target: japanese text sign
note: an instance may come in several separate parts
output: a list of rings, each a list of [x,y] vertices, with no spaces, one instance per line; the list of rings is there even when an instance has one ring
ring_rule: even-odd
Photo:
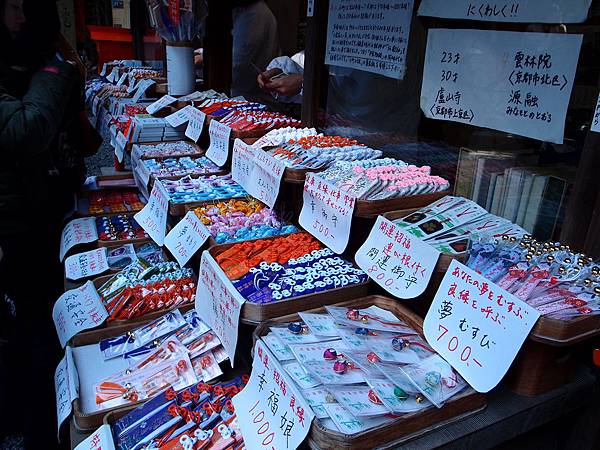
[[[279,194],[280,185],[285,169],[285,165],[265,152],[252,146],[245,144],[241,139],[235,139],[232,160],[232,177],[237,182],[252,196],[260,200],[272,209]]]
[[[195,308],[199,315],[216,333],[230,358],[230,362],[233,368],[238,337],[239,318],[242,306],[245,301],[208,251],[204,251],[201,260],[198,284],[195,301]]]
[[[307,436],[315,415],[301,393],[295,386],[292,380],[260,338],[255,345],[252,372],[248,383],[244,389],[232,399],[236,412],[246,447],[256,450],[263,449],[292,450],[298,448]]]
[[[133,97],[133,102],[135,103],[139,101],[145,93],[149,87],[156,83],[154,80],[150,79],[144,79],[138,83],[136,89],[135,93]]]
[[[126,136],[120,131],[119,130],[115,139],[115,154],[117,158],[120,163],[123,162],[124,157],[124,153],[128,140]]]
[[[439,120],[446,120],[484,127],[556,143],[563,143],[565,119],[570,97],[582,39],[581,35],[568,34],[449,29],[431,29],[428,36],[421,96],[421,108],[427,117]]]
[[[210,121],[209,129],[210,145],[206,153],[206,157],[208,158],[220,167],[226,163],[229,153],[229,141],[232,129],[228,126],[223,124],[215,120]]]
[[[191,111],[195,109],[193,106],[189,105],[164,118],[166,122],[173,127],[177,127],[188,121],[190,117]]]
[[[111,428],[109,424],[104,424],[97,430],[78,445],[75,448],[75,450],[115,450],[114,442],[112,436]]]
[[[504,376],[540,315],[538,311],[459,262],[453,259],[444,277],[424,321],[424,334],[428,343],[478,392],[488,392],[498,384]]]
[[[600,133],[600,96],[599,94],[595,109],[593,119],[592,118],[591,131],[595,132]]]
[[[144,208],[133,216],[139,224],[158,245],[162,246],[164,242],[166,230],[169,201],[169,195],[160,181],[157,179],[153,186],[148,202]]]
[[[410,31],[413,6],[413,0],[387,0],[383,1],[355,0],[330,0],[325,63],[327,64],[366,71],[397,79],[405,78],[407,50]]]
[[[188,125],[185,132],[185,136],[192,140],[193,142],[197,142],[200,137],[204,125],[206,114],[195,108],[193,108],[188,111],[189,120]]]
[[[146,111],[150,114],[153,114],[177,101],[176,98],[169,95],[165,95],[156,101],[146,107]]]
[[[54,379],[56,400],[58,431],[60,431],[60,427],[62,423],[70,414],[72,410],[72,401],[79,397],[79,382],[75,366],[72,355],[72,351],[70,347],[65,348],[65,355],[59,363],[55,371]]]
[[[439,257],[439,252],[429,245],[383,217],[379,216],[368,238],[357,252],[355,258],[357,264],[371,278],[392,295],[405,299],[414,298],[422,294],[428,286],[430,279]]]
[[[120,86],[123,85],[127,78],[128,74],[125,72],[124,72],[117,81],[116,86]]]
[[[66,278],[72,280],[76,280],[105,272],[109,269],[106,248],[99,248],[94,250],[73,255],[66,258],[65,263],[65,270]]]
[[[98,236],[95,218],[91,217],[85,218],[75,219],[68,223],[63,230],[61,235],[60,252],[60,260],[62,261],[67,253],[73,246],[85,243],[89,243],[98,240]]]
[[[63,348],[69,340],[78,333],[84,330],[97,327],[105,321],[108,315],[100,297],[97,292],[92,281],[89,281],[85,284],[77,288],[67,291],[60,296],[54,305],[52,315],[59,339]]]
[[[423,0],[419,8],[418,14],[424,16],[457,19],[500,22],[536,23],[580,23],[586,21],[591,0],[550,0],[491,1],[464,0]]]
[[[189,260],[200,248],[206,241],[211,234],[206,227],[196,215],[193,211],[189,211],[184,217],[169,233],[165,238],[164,243],[165,245],[173,255],[181,266],[185,265]]]
[[[345,250],[348,243],[353,213],[356,199],[315,174],[308,173],[304,184],[303,205],[299,219],[300,225],[336,253],[340,254]]]

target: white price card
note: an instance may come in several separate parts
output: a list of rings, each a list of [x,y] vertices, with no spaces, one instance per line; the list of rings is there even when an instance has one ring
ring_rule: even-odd
[[[206,116],[206,114],[196,108],[189,109],[189,118],[188,125],[185,132],[185,136],[192,140],[195,144],[198,140],[202,132]]]
[[[424,113],[428,118],[464,123],[560,144],[563,142],[565,119],[573,84],[583,35],[570,34],[497,31],[466,29],[430,29],[428,35],[420,104]]]
[[[72,401],[79,397],[79,381],[75,365],[73,359],[71,347],[66,347],[65,351],[65,355],[56,367],[54,379],[57,415],[57,432],[60,433],[60,427],[63,422],[72,412]]]
[[[129,78],[129,84],[127,89],[127,93],[131,93],[136,89],[137,85],[137,80],[135,77],[131,76]]]
[[[95,116],[97,116],[100,105],[100,101],[98,96],[96,95],[95,95],[92,101],[92,114]]]
[[[107,78],[108,81],[112,83],[113,83],[117,81],[119,76],[119,71],[118,67],[113,67],[113,68]]]
[[[424,16],[455,19],[498,22],[531,23],[581,23],[587,19],[588,11],[592,0],[531,0],[509,1],[447,0],[423,0],[418,11],[419,15]]]
[[[477,273],[453,259],[442,281],[424,321],[424,334],[429,345],[435,350],[478,392],[488,392],[498,384],[504,376],[540,315],[538,311]]]
[[[91,217],[75,219],[66,225],[61,234],[60,253],[60,261],[63,261],[66,254],[70,249],[76,245],[92,242],[98,240],[98,236],[95,218]]]
[[[350,68],[374,73],[397,79],[403,79],[406,71],[406,58],[412,18],[413,0],[329,0],[329,9],[325,63],[330,65]]]
[[[108,318],[108,314],[99,295],[96,290],[92,281],[88,281],[83,286],[67,291],[61,295],[54,305],[52,315],[59,339],[63,348],[69,340],[78,333],[84,330],[97,327]]]
[[[309,172],[304,185],[303,204],[299,219],[300,225],[307,231],[336,253],[340,254],[346,249],[349,239],[352,219],[356,198],[341,190],[317,175]]]
[[[250,178],[253,170],[256,152],[255,147],[246,144],[240,139],[236,139],[234,142],[232,158],[232,170],[231,168],[232,179],[239,184],[249,193]]]
[[[156,101],[146,107],[146,111],[150,114],[153,114],[166,107],[176,102],[177,100],[176,98],[169,95],[165,95]]]
[[[158,245],[163,246],[165,237],[169,203],[169,195],[161,182],[157,179],[153,186],[148,202],[144,208],[133,216],[139,224]]]
[[[156,83],[154,80],[150,79],[143,79],[143,80],[139,82],[136,88],[136,91],[132,99],[134,103],[138,102],[146,92],[149,87]]]
[[[195,308],[199,315],[216,333],[230,358],[230,362],[233,368],[238,337],[239,320],[241,309],[245,301],[208,251],[204,251],[201,258],[197,291],[195,301]]]
[[[65,274],[67,279],[76,280],[99,274],[108,270],[109,268],[107,256],[107,248],[100,248],[90,251],[72,255],[66,258],[65,263]]]
[[[106,74],[107,68],[107,64],[103,64],[100,74],[101,76],[105,76]]]
[[[251,375],[248,383],[243,390],[232,399],[236,412],[246,447],[250,449],[265,449],[292,450],[298,448],[305,439],[310,429],[312,421],[315,417],[314,412],[292,380],[278,361],[261,339],[256,341]]]
[[[591,126],[591,131],[598,133],[600,133],[600,96],[599,94],[597,101]]]
[[[206,241],[211,234],[206,227],[196,215],[193,211],[188,211],[184,217],[169,233],[165,238],[164,243],[165,245],[176,259],[180,266],[184,266]]]
[[[188,121],[189,121],[191,115],[191,111],[195,109],[193,106],[189,105],[165,117],[166,122],[174,128],[178,127]]]
[[[117,81],[116,86],[120,86],[123,85],[126,80],[128,75],[126,74],[128,73],[124,72]]]
[[[207,158],[208,158],[216,164],[221,167],[226,163],[229,155],[229,141],[232,129],[228,126],[223,124],[213,119],[210,123],[209,128],[210,146],[206,153]]]
[[[407,232],[382,216],[379,216],[366,241],[357,252],[355,258],[357,264],[372,279],[391,294],[399,298],[406,299],[414,298],[422,294],[427,287],[439,257],[439,252],[425,242]]]
[[[115,450],[115,448],[110,425],[105,423],[92,434],[88,436],[85,440],[75,447],[75,450]]]
[[[121,163],[123,162],[125,149],[128,142],[128,140],[126,136],[120,131],[119,130],[115,139],[115,155],[116,155],[119,162]]]

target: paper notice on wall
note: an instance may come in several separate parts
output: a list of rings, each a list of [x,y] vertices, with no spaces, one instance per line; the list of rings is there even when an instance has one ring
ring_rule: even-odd
[[[206,227],[196,215],[193,211],[188,211],[184,217],[169,233],[165,238],[164,243],[165,245],[176,259],[180,266],[184,266],[206,241],[211,234]]]
[[[160,181],[156,180],[150,195],[148,202],[144,208],[133,216],[135,219],[146,232],[159,246],[163,246],[166,230],[169,202],[169,195]]]
[[[563,143],[565,121],[583,35],[551,33],[540,33],[454,29],[431,29],[428,36],[421,96],[421,107],[426,116],[433,119],[453,121],[497,130],[555,143]]]
[[[424,16],[455,19],[497,22],[534,23],[580,23],[586,20],[592,0],[530,0],[508,1],[446,0],[423,0],[418,11],[419,15]]]
[[[61,234],[60,253],[60,261],[63,261],[66,254],[71,248],[77,245],[97,241],[98,237],[95,218],[91,217],[75,219],[66,225]]]
[[[330,65],[350,68],[374,73],[397,79],[403,79],[406,69],[407,50],[410,32],[413,6],[413,0],[386,0],[382,1],[356,0],[330,0],[325,63]]]
[[[110,269],[109,268],[107,257],[107,248],[100,248],[90,251],[72,255],[66,258],[65,263],[65,274],[67,279],[73,280],[77,280],[99,274],[100,274]]]

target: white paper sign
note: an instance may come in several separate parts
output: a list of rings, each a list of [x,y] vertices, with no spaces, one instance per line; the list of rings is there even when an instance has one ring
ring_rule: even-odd
[[[421,97],[421,108],[427,117],[439,120],[446,120],[484,127],[555,143],[563,143],[565,118],[573,84],[582,39],[582,35],[567,34],[449,29],[431,29],[428,36]]]
[[[165,117],[166,122],[173,127],[177,127],[183,124],[189,120],[192,110],[197,109],[190,105],[189,105]]]
[[[128,76],[126,72],[121,75],[116,84],[116,86],[121,86],[126,81],[127,77]]]
[[[185,265],[189,260],[200,248],[206,241],[211,234],[206,227],[196,215],[193,211],[188,211],[182,220],[169,232],[164,241],[165,245],[173,255],[181,266]]]
[[[124,153],[128,140],[126,136],[120,131],[119,130],[115,139],[115,155],[116,155],[119,162],[122,163],[124,158]]]
[[[136,91],[133,97],[133,102],[135,103],[139,101],[145,93],[149,87],[156,83],[154,80],[150,79],[143,79],[143,80],[139,82],[136,88]]]
[[[600,133],[600,96],[599,94],[598,99],[596,105],[592,122],[591,127],[591,131],[593,131],[597,133]]]
[[[488,392],[498,384],[504,376],[540,315],[538,311],[462,264],[453,259],[435,296],[424,322],[424,334],[428,343],[478,392]]]
[[[308,173],[304,184],[303,205],[299,219],[300,225],[324,244],[336,253],[341,254],[346,248],[349,240],[352,217],[356,200],[346,192],[340,190],[327,181],[312,173]]]
[[[104,424],[97,430],[78,445],[75,448],[75,450],[115,450],[115,448],[110,425],[108,424]]]
[[[242,306],[245,301],[208,251],[204,251],[201,260],[198,284],[195,301],[195,309],[206,324],[210,326],[217,335],[230,358],[230,362],[233,368],[238,337],[239,319]]]
[[[150,114],[153,114],[166,107],[177,101],[176,98],[169,95],[166,95],[161,98],[146,107],[146,111]]]
[[[419,8],[418,14],[422,16],[483,21],[502,22],[538,23],[580,23],[586,21],[591,0],[531,0],[507,1],[446,0],[423,0]]]
[[[101,76],[105,76],[106,74],[107,68],[107,64],[103,64],[100,74]]]
[[[63,261],[66,254],[70,249],[76,245],[92,242],[98,240],[98,236],[95,218],[91,217],[75,219],[66,225],[61,234],[60,253],[60,261]]]
[[[231,133],[231,128],[215,120],[211,120],[209,127],[210,145],[206,153],[206,157],[208,158],[220,167],[222,167],[227,161],[229,154],[229,141]]]
[[[147,186],[149,182],[151,174],[148,168],[144,162],[143,160],[138,160],[138,164],[133,168],[134,170],[134,176],[135,176],[139,177],[139,179],[142,185]]]
[[[56,402],[57,416],[57,430],[60,431],[60,427],[63,422],[72,412],[72,401],[79,397],[79,382],[74,362],[72,356],[72,351],[70,347],[65,348],[65,355],[59,363],[56,369],[54,378]]]
[[[105,272],[109,269],[106,247],[93,250],[73,255],[66,258],[65,263],[65,270],[66,278],[72,280],[76,280]]]
[[[189,109],[189,120],[188,125],[185,132],[185,136],[192,140],[195,144],[197,142],[200,136],[203,129],[206,114],[196,108]]]
[[[61,295],[54,305],[52,315],[57,332],[62,347],[64,347],[69,340],[78,333],[84,330],[96,327],[102,323],[108,318],[108,314],[91,280],[85,284],[77,288],[67,291]]]
[[[407,50],[410,31],[413,6],[413,0],[387,0],[383,1],[355,0],[330,0],[325,63],[331,65],[351,68],[374,73],[397,79],[403,79],[406,69]]]
[[[236,412],[246,447],[250,449],[265,449],[290,450],[298,448],[307,436],[315,416],[311,408],[293,382],[262,340],[258,340],[255,345],[252,372],[248,383],[243,390],[232,399]]]
[[[118,79],[119,75],[119,71],[118,67],[113,67],[113,68],[107,78],[108,81],[112,83],[116,82]]]
[[[169,203],[169,195],[160,181],[156,180],[153,186],[148,202],[144,208],[133,216],[139,224],[158,245],[163,246],[165,237]]]
[[[137,80],[135,77],[131,76],[129,78],[129,84],[127,89],[127,93],[132,93],[136,88]]]
[[[422,294],[428,286],[430,279],[439,257],[439,252],[426,243],[402,229],[383,217],[379,216],[366,241],[357,252],[355,258],[357,264],[372,279],[392,295],[404,299],[414,298]]]
[[[246,144],[240,139],[235,139],[232,158],[232,178],[239,184],[252,196],[260,200],[269,207],[273,208],[279,193],[280,184],[285,170],[285,165],[265,152],[252,146]]]

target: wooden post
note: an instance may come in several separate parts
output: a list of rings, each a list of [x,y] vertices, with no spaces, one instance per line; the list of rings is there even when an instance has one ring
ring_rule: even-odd
[[[230,0],[208,0],[208,15],[206,19],[206,26],[204,44],[204,84],[207,89],[211,89],[229,94],[231,88],[232,70],[232,8]]]

